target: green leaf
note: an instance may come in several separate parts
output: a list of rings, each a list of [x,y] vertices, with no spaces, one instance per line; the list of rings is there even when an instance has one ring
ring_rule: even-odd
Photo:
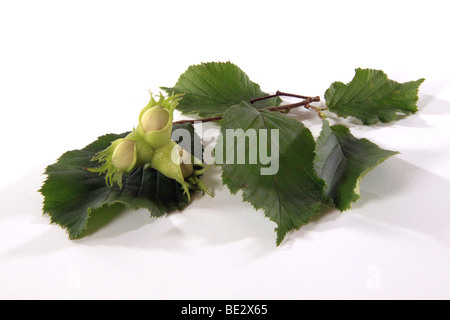
[[[300,122],[279,113],[262,110],[257,110],[244,104],[240,104],[232,107],[227,110],[221,123],[221,135],[216,148],[216,161],[223,166],[222,180],[233,194],[242,189],[243,194],[243,200],[249,202],[257,209],[263,209],[267,217],[277,224],[277,245],[281,243],[287,233],[308,223],[312,217],[319,213],[321,205],[326,198],[323,192],[323,182],[316,175],[313,166],[315,143],[310,131]],[[278,171],[272,175],[261,175],[261,169],[271,166],[275,161],[270,164],[265,164],[261,161],[266,153],[262,153],[258,146],[270,146],[267,155],[278,158],[279,162]],[[245,164],[238,164],[239,139],[226,134],[235,129],[244,129],[238,136],[243,137],[247,134],[249,140],[244,149]],[[270,130],[278,130],[279,141],[278,145],[271,146],[271,140],[276,141],[276,131]],[[250,162],[251,155],[256,155],[257,161]],[[269,129],[265,137],[260,129]],[[250,129],[256,130],[252,137]],[[234,146],[230,143],[236,140]],[[235,161],[230,161],[236,157]]]
[[[369,172],[385,160],[399,152],[385,150],[380,148],[375,144],[366,139],[357,139],[350,133],[349,129],[341,125],[329,126],[329,122],[323,119],[323,125],[321,133],[317,141],[315,168],[318,175],[325,181],[327,196],[333,200],[336,207],[342,211],[347,210],[351,208],[351,203],[355,202],[360,198],[359,185],[362,178]]]
[[[398,112],[407,115],[414,114],[417,110],[418,93],[419,87],[425,79],[403,83],[399,83],[389,79],[383,71],[368,69],[356,69],[356,74],[352,81],[346,85],[341,82],[335,82],[331,86],[325,93],[325,99],[329,110],[342,117],[352,116],[360,119],[363,123],[368,125],[377,123],[379,120],[384,123],[392,121],[396,119]]]
[[[228,108],[242,102],[250,104],[250,100],[268,95],[261,90],[259,85],[251,81],[247,75],[238,67],[230,62],[224,63],[204,63],[189,67],[187,71],[181,75],[178,81],[173,88],[161,88],[169,93],[180,94],[184,94],[183,98],[176,108],[184,114],[197,114],[202,117],[211,117],[224,114]],[[265,108],[279,105],[282,100],[277,97],[257,102],[252,105],[257,108]]]
[[[118,203],[123,204],[129,208],[136,210],[142,208],[148,209],[153,217],[160,217],[167,213],[184,209],[188,204],[188,196],[184,194],[180,184],[153,169],[145,169],[141,167],[129,174],[123,176],[123,186],[121,190],[117,185],[109,189],[106,185],[104,176],[88,171],[87,168],[97,167],[99,163],[90,161],[97,152],[105,149],[115,140],[127,136],[129,132],[122,134],[109,134],[101,137],[96,141],[81,150],[70,151],[62,155],[56,163],[47,167],[45,172],[47,178],[40,191],[44,197],[43,211],[51,217],[51,221],[67,229],[70,238],[74,239],[79,237],[86,228],[91,214],[105,206],[111,206]],[[174,125],[174,129],[183,128],[193,132],[192,124]]]

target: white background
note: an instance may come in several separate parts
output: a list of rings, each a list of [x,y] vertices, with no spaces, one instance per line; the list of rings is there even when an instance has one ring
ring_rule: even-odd
[[[168,1],[10,1],[0,0],[0,162],[2,171],[0,183],[0,298],[7,299],[102,299],[386,299],[450,299],[450,215],[450,85],[448,1]],[[104,133],[128,131],[136,124],[138,113],[148,100],[148,90],[158,91],[159,86],[172,86],[189,65],[205,62],[229,60],[239,66],[267,92],[279,90],[308,95],[322,95],[333,81],[350,82],[356,67],[383,69],[392,79],[402,82],[424,77],[417,114],[389,125],[359,126],[356,121],[340,121],[352,127],[354,135],[371,139],[382,147],[402,152],[372,171],[362,182],[361,199],[352,210],[342,214],[333,210],[300,230],[290,234],[280,247],[275,246],[274,224],[219,184],[220,168],[212,169],[204,179],[215,191],[216,198],[199,197],[182,213],[175,213],[158,220],[150,219],[147,211],[127,212],[113,216],[107,225],[78,241],[69,241],[66,232],[41,215],[42,197],[37,191],[44,181],[43,170],[65,151],[82,148]],[[320,130],[320,123],[314,113],[299,109],[292,114],[312,127],[314,135]]]

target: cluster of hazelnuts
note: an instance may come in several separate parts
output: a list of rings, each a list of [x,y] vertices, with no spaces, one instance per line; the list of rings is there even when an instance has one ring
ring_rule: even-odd
[[[191,154],[179,146],[175,141],[171,140],[173,119],[173,112],[178,103],[180,97],[175,95],[167,98],[161,95],[157,102],[152,95],[150,101],[147,105],[141,112],[139,116],[139,122],[136,128],[126,137],[113,141],[108,148],[98,153],[92,160],[103,164],[99,167],[90,169],[90,171],[105,174],[107,185],[111,187],[116,183],[122,188],[122,178],[123,174],[128,174],[137,168],[142,166],[154,168],[169,178],[173,179],[181,184],[185,192],[189,194],[190,182],[199,181],[193,165],[194,161]]]

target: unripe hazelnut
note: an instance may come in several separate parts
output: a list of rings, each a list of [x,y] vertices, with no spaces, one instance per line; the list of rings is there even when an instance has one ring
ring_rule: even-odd
[[[143,128],[145,132],[161,130],[166,126],[170,118],[170,114],[168,110],[158,104],[157,106],[151,108],[145,112],[142,116],[141,121]]]
[[[133,169],[136,163],[136,142],[124,140],[118,144],[113,153],[112,160],[112,164],[117,168],[125,172],[130,171]]]

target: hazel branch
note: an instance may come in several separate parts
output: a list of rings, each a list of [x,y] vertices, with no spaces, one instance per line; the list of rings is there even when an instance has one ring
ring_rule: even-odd
[[[201,119],[189,120],[182,120],[174,122],[172,123],[175,124],[183,124],[187,123],[202,122],[207,122],[218,121],[222,119],[224,117],[222,116],[219,116],[215,117]]]
[[[293,98],[307,99],[311,97],[300,95],[287,93],[279,91],[278,90],[275,94],[266,96],[259,98],[253,99],[249,102],[252,104],[258,101],[259,101],[276,97],[284,96],[295,97]]]
[[[292,94],[286,93],[277,90],[276,94],[250,100],[251,105],[255,102],[280,96],[288,96],[297,98],[304,99],[303,101],[296,103],[259,109],[259,110],[274,111],[272,112],[283,111],[288,111],[295,108],[302,107],[312,110],[318,113],[319,117],[322,119],[326,117],[321,111],[323,111],[315,106],[311,106],[310,103],[315,102],[320,102],[320,97],[318,96],[314,97],[310,97]],[[182,120],[174,122],[174,124],[180,124],[200,122],[209,122],[222,120],[223,116],[217,116],[215,117],[205,118],[201,119],[189,120]]]

